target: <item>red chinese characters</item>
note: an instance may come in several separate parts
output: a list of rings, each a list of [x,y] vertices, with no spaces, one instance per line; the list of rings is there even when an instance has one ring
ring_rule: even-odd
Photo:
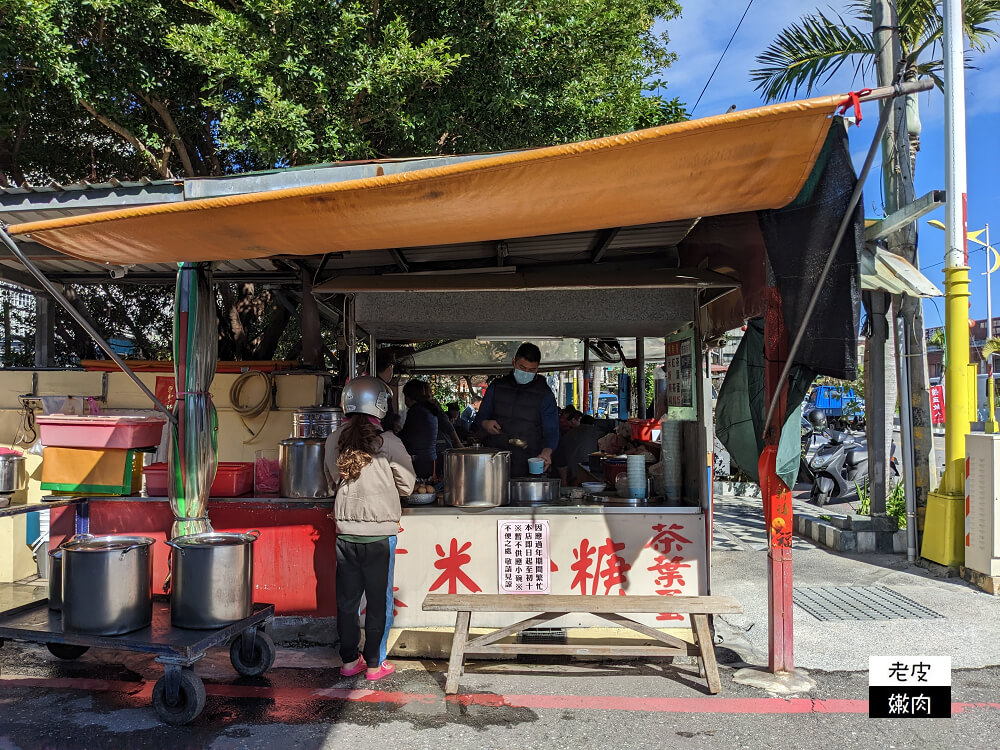
[[[471,561],[471,556],[465,552],[471,548],[471,542],[465,542],[460,548],[457,539],[453,538],[450,543],[449,551],[447,555],[441,545],[434,545],[439,559],[434,563],[434,567],[442,571],[440,575],[431,586],[429,590],[435,591],[447,583],[448,588],[447,593],[452,594],[458,593],[458,585],[459,581],[469,592],[476,593],[481,591],[480,586],[463,570],[463,566]]]
[[[646,546],[660,553],[654,558],[654,564],[646,569],[654,573],[658,595],[668,596],[680,594],[685,583],[681,569],[691,567],[680,555],[674,554],[682,552],[685,544],[691,544],[691,540],[682,535],[683,526],[675,523],[669,526],[658,524],[652,526],[652,531],[656,533]],[[683,616],[677,613],[659,613],[656,620],[682,620]]]
[[[599,586],[603,584],[604,588],[603,594],[607,595],[611,593],[611,589],[617,586],[619,595],[625,595],[624,586],[628,583],[626,574],[632,566],[617,554],[625,549],[625,543],[617,543],[609,538],[599,547],[592,546],[585,537],[574,551],[575,562],[570,566],[575,575],[570,589],[579,588],[581,594],[597,595]],[[588,592],[588,584],[592,590]]]

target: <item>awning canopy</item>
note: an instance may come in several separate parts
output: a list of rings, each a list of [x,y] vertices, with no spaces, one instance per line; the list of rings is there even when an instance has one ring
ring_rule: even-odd
[[[112,264],[249,259],[466,243],[577,232],[779,208],[791,202],[803,188],[824,143],[840,96],[779,104],[588,141],[502,155],[416,171],[274,191],[128,209],[15,225],[9,231],[76,258]]]

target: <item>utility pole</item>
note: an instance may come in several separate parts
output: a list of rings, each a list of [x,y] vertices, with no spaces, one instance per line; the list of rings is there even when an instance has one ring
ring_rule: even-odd
[[[969,283],[966,216],[967,194],[964,83],[964,32],[961,0],[943,0],[943,34],[945,86],[945,143],[947,200],[945,266],[945,320],[947,355],[945,373],[947,401],[946,415],[945,472],[938,490],[929,496],[925,519],[925,530],[921,552],[922,557],[946,566],[958,566],[964,562],[965,482],[965,436],[970,431],[971,413],[968,388],[970,374],[968,313]]]
[[[909,409],[913,455],[902,455],[902,461],[913,464],[915,480],[913,489],[919,517],[926,506],[930,488],[937,485],[937,470],[934,456],[924,324],[921,299],[904,296],[893,305],[903,321],[903,331],[908,338],[907,347],[896,346],[896,351],[908,351],[910,356],[896,359],[897,382],[909,384],[909,394],[899,394],[900,409]],[[880,105],[893,107],[893,113],[882,141],[882,174],[887,216],[913,202],[914,196],[909,141],[911,124],[915,135],[919,127],[919,122],[907,123],[907,97],[895,97]],[[879,86],[891,85],[895,82],[902,57],[895,4],[887,0],[872,0],[873,36],[877,52],[877,73]],[[888,249],[919,268],[916,249],[916,224],[912,223],[887,237]],[[899,370],[904,367],[908,368],[904,378]],[[884,513],[884,497],[880,508]],[[873,512],[876,500],[873,493]],[[901,428],[907,421],[901,420]]]

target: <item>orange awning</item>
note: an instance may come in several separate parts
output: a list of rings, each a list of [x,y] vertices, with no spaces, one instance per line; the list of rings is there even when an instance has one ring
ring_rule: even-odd
[[[21,235],[78,259],[116,264],[244,259],[450,244],[593,230],[783,207],[796,197],[809,175],[832,122],[830,118],[842,97],[833,96],[773,105],[582,142],[514,153],[436,168],[314,186],[122,210],[10,226],[10,234]]]

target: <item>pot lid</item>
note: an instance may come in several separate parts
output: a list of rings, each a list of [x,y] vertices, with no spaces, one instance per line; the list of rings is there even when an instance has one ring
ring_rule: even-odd
[[[211,532],[199,534],[187,535],[171,539],[172,544],[185,547],[211,547],[241,545],[254,542],[259,534],[248,532]]]
[[[116,536],[102,536],[72,539],[63,543],[60,549],[75,551],[96,552],[114,550],[122,550],[137,546],[149,546],[155,543],[155,539],[139,536]]]
[[[296,409],[295,413],[301,414],[316,413],[343,413],[343,409],[340,407],[332,406],[330,407],[301,407]]]
[[[462,448],[458,449],[453,449],[445,452],[447,453],[461,455],[492,455],[504,453],[510,453],[510,451],[490,448]]]

